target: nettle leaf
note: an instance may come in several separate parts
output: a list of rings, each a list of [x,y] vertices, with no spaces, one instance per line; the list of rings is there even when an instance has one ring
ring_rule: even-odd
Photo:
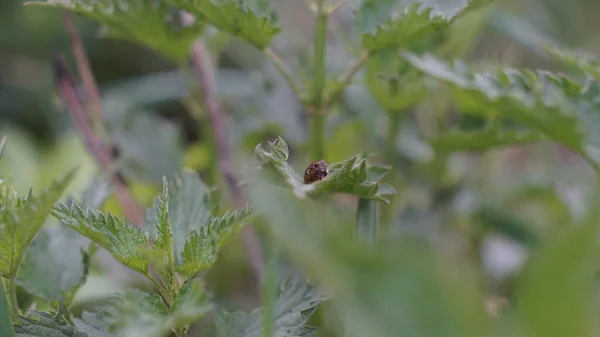
[[[193,231],[198,229],[210,221],[212,215],[211,208],[211,201],[208,187],[203,183],[198,174],[190,170],[183,170],[176,174],[171,181],[163,181],[163,188],[168,185],[168,216],[171,226],[173,251],[175,262],[180,265],[182,261],[181,254],[188,239]],[[144,225],[149,232],[153,240],[157,240],[157,213],[155,208],[148,211],[148,215]]]
[[[599,160],[600,135],[597,131],[600,124],[600,100],[598,83],[590,78],[586,83],[580,84],[566,77],[543,71],[504,69],[477,73],[461,62],[456,62],[453,66],[430,55],[418,56],[411,53],[405,53],[405,57],[416,67],[427,74],[452,86],[459,93],[464,95],[480,106],[482,111],[494,111],[507,117],[542,134],[551,140],[567,146],[593,161]]]
[[[7,186],[0,182],[0,275],[9,278],[14,278],[17,273],[18,266],[27,248],[50,214],[52,209],[70,183],[75,178],[76,169],[70,171],[63,177],[57,180],[45,191],[38,195],[33,195],[31,191],[27,197],[23,198],[18,198],[15,192]]]
[[[367,158],[362,155],[357,155],[341,162],[330,164],[327,176],[321,180],[310,184],[304,184],[299,174],[295,172],[287,162],[289,153],[288,146],[280,136],[275,142],[269,142],[269,153],[259,144],[255,149],[255,153],[262,165],[272,169],[282,178],[287,186],[293,189],[296,196],[303,199],[309,196],[316,196],[334,193],[344,193],[356,195],[362,198],[378,200],[388,203],[387,197],[397,194],[393,187],[379,182],[391,168],[386,166],[367,164]]]
[[[252,0],[248,1],[228,0],[165,0],[168,2],[191,13],[201,20],[209,23],[220,30],[239,37],[245,40],[256,47],[262,50],[268,46],[273,38],[279,33],[281,29],[277,24],[277,17],[274,11],[270,8],[268,0]]]
[[[72,293],[85,283],[90,266],[89,257],[85,251],[89,242],[69,227],[62,225],[48,227],[37,235],[27,250],[19,268],[17,279],[17,283],[30,293],[49,300],[65,300],[72,296]]]
[[[208,222],[200,227],[200,229],[193,231],[191,235],[186,242],[181,255],[182,259],[182,263],[178,268],[178,272],[187,277],[192,277],[198,273],[201,269],[207,268],[213,265],[217,258],[218,251],[230,241],[232,237],[243,229],[245,222],[252,213],[251,207],[248,205],[243,208],[233,211],[229,211],[223,215],[214,217]]]
[[[555,44],[546,44],[548,43],[542,45],[542,47],[550,56],[575,68],[584,73],[587,73],[593,76],[596,80],[600,80],[600,60],[594,55],[583,50],[572,50],[564,48]]]
[[[111,214],[105,214],[101,211],[88,208],[84,211],[78,203],[73,201],[70,206],[60,203],[53,209],[53,215],[65,224],[93,242],[110,252],[116,259],[128,267],[141,273],[147,275],[148,271],[148,261],[139,250],[139,246],[148,246],[148,234],[146,230],[136,228],[132,223],[125,219],[115,217]]]
[[[54,315],[48,313],[33,311],[31,317],[21,317],[21,323],[15,326],[15,336],[20,337],[104,337],[105,335],[79,319],[72,318],[68,312],[63,312],[60,311]]]
[[[273,331],[272,337],[299,337],[310,336],[314,333],[316,329],[306,325],[310,317],[316,310],[321,302],[330,299],[324,294],[319,292],[311,286],[294,278],[289,278],[280,286],[280,293],[274,304]],[[264,309],[260,307],[249,313],[241,311],[230,312],[223,310],[219,312],[216,317],[216,326],[224,337],[256,337],[263,336],[263,313]]]
[[[102,325],[113,336],[125,337],[134,336],[162,337],[170,334],[171,330],[199,320],[213,309],[209,294],[205,291],[203,282],[195,278],[185,284],[175,299],[171,308],[166,307],[161,298],[156,294],[137,291],[130,291],[113,298],[109,304],[99,308],[97,312],[85,312],[82,316],[87,321],[96,325]]]
[[[368,0],[364,0],[356,11],[355,23],[362,36],[362,46],[372,52],[379,51],[390,48],[404,47],[418,39],[423,37],[451,24],[457,18],[492,1],[488,0]]]
[[[153,0],[137,0],[133,1],[117,0],[47,0],[28,2],[29,5],[45,6],[66,9],[94,20],[106,27],[106,35],[112,38],[132,40],[150,47],[166,56],[177,60],[181,60],[188,56],[193,41],[203,34],[203,24],[199,22],[185,27],[178,23],[179,14],[177,10],[167,5],[165,1]]]

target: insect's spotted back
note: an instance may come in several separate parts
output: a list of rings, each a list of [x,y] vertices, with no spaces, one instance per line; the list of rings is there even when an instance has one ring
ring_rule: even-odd
[[[328,172],[328,164],[323,160],[319,160],[321,161],[316,161],[310,164],[306,170],[304,176],[304,180],[305,184],[309,184],[322,179],[327,176]]]

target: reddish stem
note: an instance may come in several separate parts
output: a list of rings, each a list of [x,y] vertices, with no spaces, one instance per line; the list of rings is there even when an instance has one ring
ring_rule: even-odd
[[[241,191],[238,186],[238,180],[233,169],[231,162],[230,146],[228,140],[225,128],[224,113],[222,110],[217,91],[214,71],[209,54],[204,43],[200,41],[194,44],[192,52],[192,63],[199,83],[201,87],[204,103],[207,112],[212,126],[213,135],[217,146],[220,170],[237,207],[242,207],[244,204],[244,199]],[[251,226],[247,226],[244,230],[243,235],[250,261],[258,278],[262,278],[264,268],[261,248],[259,240],[257,235]]]

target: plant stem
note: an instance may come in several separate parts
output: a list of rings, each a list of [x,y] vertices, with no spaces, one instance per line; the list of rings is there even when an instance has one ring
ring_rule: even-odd
[[[279,252],[279,243],[275,240],[270,241],[269,258],[266,268],[266,272],[265,281],[263,287],[263,295],[264,301],[263,305],[264,309],[263,316],[263,337],[272,337],[273,327],[274,305],[276,294],[277,272],[277,263]]]
[[[378,201],[364,198],[359,198],[356,217],[355,239],[364,241],[369,243],[374,244],[377,238],[378,232]]]
[[[268,47],[263,50],[264,54],[270,58],[273,64],[280,73],[284,78],[298,99],[302,99],[303,94],[298,83],[295,79],[294,76],[290,70],[286,65],[283,59],[277,54],[269,47]]]
[[[311,106],[308,110],[313,120],[312,122],[310,136],[312,144],[313,160],[324,159],[325,155],[324,150],[327,106],[324,98],[326,87],[326,53],[327,37],[328,33],[327,26],[329,14],[325,11],[325,0],[318,0],[315,26],[314,49],[315,54],[314,59],[313,82],[313,90],[311,94]]]
[[[238,185],[238,180],[236,176],[231,162],[230,147],[225,127],[225,115],[221,107],[217,91],[214,71],[210,56],[203,41],[199,41],[194,44],[192,52],[192,61],[197,80],[200,85],[202,92],[204,106],[212,126],[213,137],[217,150],[219,162],[219,168],[237,207],[243,207],[244,203],[244,199],[241,191]],[[264,268],[262,257],[262,252],[259,239],[252,226],[248,226],[242,231],[250,261],[256,276],[260,279],[262,277]]]
[[[390,121],[385,143],[385,161],[394,167],[397,161],[396,156],[397,152],[396,147],[401,120],[401,116],[399,112],[388,112],[388,114]],[[391,196],[390,204],[382,209],[381,220],[382,224],[387,224],[390,216],[394,211],[393,202],[396,196]],[[389,184],[396,185],[396,170],[391,170],[387,178]]]
[[[348,70],[341,78],[338,85],[334,87],[329,95],[328,100],[328,105],[331,105],[337,101],[344,90],[351,82],[356,74],[361,70],[368,60],[371,54],[367,53],[360,57],[356,64],[355,64],[350,68]]]
[[[18,301],[16,291],[16,287],[15,278],[10,276],[7,280],[7,288],[8,294],[6,295],[10,297],[10,301],[11,309],[13,314],[13,318],[16,322],[18,320],[21,313],[18,303]]]

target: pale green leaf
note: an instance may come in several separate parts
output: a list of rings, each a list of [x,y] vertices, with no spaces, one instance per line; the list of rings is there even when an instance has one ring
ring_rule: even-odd
[[[16,337],[102,337],[106,335],[79,320],[66,317],[59,312],[53,315],[48,313],[33,311],[31,317],[22,317],[19,325],[15,326]]]
[[[4,284],[0,278],[0,336],[5,337],[14,337],[14,331],[12,323],[11,312],[8,302],[8,296],[11,296],[4,289]]]
[[[137,0],[133,1],[119,0],[48,0],[44,1],[34,1],[26,4],[66,9],[89,18],[105,26],[107,36],[114,38],[131,40],[150,47],[168,57],[178,60],[182,60],[189,55],[192,42],[202,35],[204,25],[200,22],[184,27],[179,23],[179,14],[177,10],[167,5],[165,1],[149,0]]]
[[[295,278],[289,278],[281,284],[280,292],[274,304],[273,330],[272,337],[301,337],[310,336],[314,333],[316,329],[306,325],[310,317],[316,310],[321,302],[329,299],[329,297],[312,286]],[[223,337],[257,337],[264,336],[263,331],[263,314],[264,308],[260,307],[248,313],[241,311],[229,312],[223,310],[217,313],[216,324]]]
[[[600,147],[600,104],[598,83],[591,79],[582,85],[568,78],[545,71],[537,71],[510,69],[502,69],[478,73],[459,61],[451,65],[430,55],[418,56],[411,53],[405,53],[405,57],[417,68],[435,78],[451,85],[458,92],[468,97],[481,107],[482,111],[493,111],[508,117],[524,126],[542,134],[549,139],[567,146],[589,159],[598,160],[598,147]]]
[[[391,169],[367,164],[367,158],[361,155],[357,155],[341,162],[330,164],[327,176],[321,180],[310,184],[304,184],[299,174],[295,172],[287,162],[288,154],[288,146],[280,136],[275,142],[269,142],[269,151],[264,150],[260,143],[255,149],[255,153],[262,165],[275,171],[284,181],[288,187],[293,189],[295,194],[301,198],[336,193],[343,193],[352,194],[364,198],[389,202],[387,197],[396,193],[391,186],[368,179],[372,170],[376,170],[378,178],[380,180],[382,171]]]
[[[413,42],[449,25],[458,17],[470,11],[478,8],[490,2],[490,0],[364,0],[356,12],[355,23],[362,36],[362,46],[372,52],[392,48],[406,47]]]
[[[595,282],[591,276],[596,267],[598,224],[596,216],[589,223],[569,228],[566,233],[562,233],[536,252],[529,262],[519,285],[517,295],[517,310],[523,323],[527,336],[536,337],[553,337],[566,336],[581,337],[594,335],[596,313],[595,308]]]
[[[67,187],[74,178],[77,170],[71,170],[63,177],[57,180],[45,191],[38,195],[33,195],[31,191],[26,198],[17,198],[16,193],[2,183],[0,185],[0,275],[9,278],[14,278],[17,272],[18,266],[29,244],[45,222],[55,204],[60,198]]]
[[[233,236],[242,230],[247,220],[251,214],[251,207],[248,205],[243,208],[233,211],[229,211],[223,215],[214,217],[209,221],[201,226],[198,230],[194,230],[186,242],[183,250],[181,254],[182,264],[178,266],[178,271],[183,275],[187,277],[191,277],[198,273],[201,269],[211,267],[216,260],[219,250],[229,242]]]
[[[89,208],[84,211],[76,202],[72,202],[70,207],[61,203],[57,205],[53,211],[53,215],[71,228],[109,252],[119,261],[130,268],[144,274],[148,273],[148,262],[140,252],[139,247],[148,246],[148,233],[144,228],[138,229],[131,223],[125,219],[118,218],[109,213],[106,215],[100,211]]]
[[[261,50],[267,47],[271,41],[281,30],[277,23],[277,17],[274,11],[271,10],[268,0],[253,0],[249,1],[227,0],[165,0],[168,2],[195,15],[198,19],[209,23],[220,30],[239,37],[245,40]]]
[[[575,68],[584,73],[587,73],[593,76],[596,80],[600,80],[600,62],[596,56],[583,50],[573,50],[567,49],[555,44],[543,43],[542,47],[550,56]]]
[[[17,276],[17,283],[30,293],[49,300],[67,300],[75,290],[85,283],[89,268],[89,258],[86,253],[88,241],[69,227],[62,225],[48,227],[37,235],[27,250],[19,268]]]

